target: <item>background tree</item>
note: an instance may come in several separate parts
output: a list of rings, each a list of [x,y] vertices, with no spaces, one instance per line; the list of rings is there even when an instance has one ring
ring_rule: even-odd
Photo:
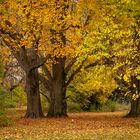
[[[127,18],[132,22],[128,22],[129,27],[127,31],[128,32],[129,32],[128,36],[128,40],[123,41],[122,46],[117,48],[117,53],[115,54],[116,58],[116,64],[115,68],[117,68],[118,77],[115,77],[119,79],[118,80],[122,81],[127,88],[126,93],[129,97],[130,95],[132,99],[131,102],[131,109],[128,115],[129,116],[138,116],[140,112],[139,105],[139,74],[140,76],[139,70],[140,48],[139,49],[140,44],[139,27],[140,29],[139,18],[140,12],[138,6],[139,8],[139,1],[129,1],[128,3],[124,2],[119,8],[120,13],[121,11],[121,15],[127,15]]]
[[[68,88],[68,92],[67,94],[68,98],[72,99],[72,101],[81,103],[81,108],[82,106],[83,110],[88,111],[93,104],[95,105],[95,109],[99,110],[100,105],[102,105],[106,104],[109,98],[112,94],[112,91],[117,88],[117,84],[114,79],[112,75],[112,70],[108,67],[104,65],[97,65],[96,67],[87,69],[84,71],[82,71],[76,75],[73,81]]]

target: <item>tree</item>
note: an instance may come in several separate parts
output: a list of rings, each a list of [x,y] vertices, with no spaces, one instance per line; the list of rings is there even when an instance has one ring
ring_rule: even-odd
[[[90,105],[95,104],[96,109],[100,106],[98,105],[103,105],[107,102],[109,97],[112,95],[112,91],[117,88],[117,84],[115,81],[113,76],[112,75],[113,73],[110,67],[109,66],[101,65],[97,65],[97,66],[86,69],[83,71],[82,71],[75,76],[74,80],[73,80],[68,88],[68,98],[72,99],[72,101],[80,103],[82,107],[84,110],[88,110],[90,107]]]
[[[86,69],[90,67],[95,67],[97,64],[112,63],[109,59],[114,58],[114,51],[119,50],[119,45],[123,42],[130,41],[129,37],[127,37],[128,33],[126,30],[131,26],[124,25],[132,20],[121,14],[120,18],[117,14],[118,10],[118,5],[112,1],[80,0],[76,1],[64,0],[41,1],[33,0],[22,0],[20,1],[16,0],[14,1],[8,1],[1,3],[1,13],[2,17],[0,20],[1,21],[0,28],[1,45],[2,49],[8,48],[10,53],[12,53],[26,74],[27,107],[26,117],[41,117],[43,116],[40,103],[39,84],[39,78],[50,94],[50,106],[48,114],[49,117],[62,117],[67,116],[66,94],[66,90],[71,81],[73,80],[75,75],[82,69]],[[38,68],[42,66],[40,74],[38,72]],[[92,54],[92,62],[88,59]],[[120,31],[121,27],[123,30]]]
[[[41,117],[43,116],[40,103],[38,71],[37,68],[44,64],[49,56],[49,54],[52,54],[51,59],[47,61],[53,61],[54,73],[55,77],[57,77],[57,67],[61,72],[58,79],[63,79],[63,68],[64,66],[62,61],[65,61],[63,50],[69,49],[65,47],[65,38],[64,34],[66,26],[65,24],[66,16],[67,16],[68,2],[66,1],[51,1],[53,2],[43,1],[44,0],[38,2],[33,0],[29,1],[6,1],[2,3],[2,16],[0,28],[1,38],[1,47],[6,46],[9,50],[15,57],[26,74],[26,81],[27,103],[27,111],[25,117]],[[59,87],[57,84],[59,84],[59,80],[53,84],[55,90],[55,86]],[[58,93],[63,91],[60,87],[60,91],[58,89]],[[52,93],[56,91],[51,90]],[[49,41],[46,43],[47,38]],[[61,64],[55,64],[59,62]],[[60,85],[64,83],[60,83]]]
[[[135,52],[133,56],[134,57],[133,60],[134,75],[131,76],[131,77],[133,84],[132,90],[134,94],[132,95],[135,96],[136,96],[140,94],[140,72],[139,74],[140,68],[140,36],[139,32],[140,26],[140,11],[138,7],[140,6],[140,2],[138,1],[135,2],[133,6],[134,6],[133,8],[135,9],[132,14],[133,14],[134,21],[133,34],[133,39],[135,50]],[[136,116],[140,115],[140,101],[139,96],[136,100],[132,100],[131,105],[131,109],[128,115],[129,116]]]
[[[119,31],[123,26],[126,22],[126,16],[124,22],[120,22],[122,17],[115,17],[114,15],[117,11],[117,7],[114,3],[105,1],[100,1],[98,2],[94,0],[90,1],[88,0],[84,1],[80,0],[78,1],[73,1],[71,4],[68,0],[65,4],[62,1],[52,2],[50,6],[52,10],[50,14],[52,16],[50,22],[49,30],[50,36],[49,41],[50,39],[50,47],[51,61],[48,61],[42,68],[44,73],[40,74],[40,79],[48,91],[51,99],[50,104],[50,108],[48,114],[48,116],[52,117],[56,117],[67,116],[66,109],[66,90],[69,85],[74,78],[77,73],[82,69],[86,69],[90,67],[94,67],[98,64],[102,65],[102,64],[106,63],[111,63],[110,58],[113,57],[113,53],[112,49],[117,43],[122,36],[121,36]],[[90,56],[92,56],[91,60],[89,61]],[[117,19],[119,19],[119,24],[117,20]],[[116,44],[114,43],[116,40]]]
[[[140,38],[139,34],[140,24],[139,22],[140,18],[139,4],[140,5],[139,1],[135,0],[137,1],[132,1],[124,2],[123,6],[120,6],[122,13],[123,14],[127,15],[131,22],[129,23],[130,27],[128,30],[130,33],[128,34],[129,40],[130,41],[124,41],[123,46],[116,54],[118,60],[117,62],[118,72],[120,76],[118,76],[121,81],[127,86],[127,95],[131,96],[131,108],[129,114],[126,116],[135,117],[139,115],[140,115],[140,106],[139,95],[140,87],[139,83],[140,83],[139,77],[140,75],[139,71],[140,67],[139,68],[140,58]]]
[[[34,21],[37,17],[35,17],[31,14],[29,9],[30,9],[32,5],[32,1],[26,2],[28,1],[21,1],[21,3],[17,1],[5,1],[1,3],[2,10],[1,11],[2,18],[1,19],[0,29],[1,45],[3,52],[4,56],[5,48],[6,46],[9,51],[9,53],[12,53],[17,60],[22,69],[25,71],[26,75],[26,82],[27,102],[27,111],[25,117],[35,118],[39,117],[43,117],[43,115],[41,107],[39,89],[39,79],[38,72],[37,68],[44,63],[46,59],[42,58],[37,55],[36,50],[39,45],[39,39],[38,34],[33,34],[35,33],[39,30],[41,30],[41,26],[42,26],[41,22],[36,24],[36,20]],[[37,29],[34,27],[38,27]]]
[[[131,1],[127,0],[129,1],[119,1],[119,3],[116,3],[117,8],[115,16],[119,17],[117,23],[118,21],[117,26],[119,26],[119,28],[113,38],[110,35],[109,40],[110,44],[113,45],[112,50],[112,57],[110,57],[110,61],[113,62],[111,65],[115,72],[114,77],[118,84],[121,85],[121,83],[126,87],[125,91],[128,96],[131,96],[132,100],[131,108],[130,112],[128,116],[137,116],[139,113],[139,74],[140,76],[139,69],[139,55],[140,57],[139,50],[139,12],[139,1]],[[113,65],[114,62],[114,67]]]
[[[97,65],[97,61],[93,61],[92,63],[87,63],[86,61],[89,55],[93,54],[93,50],[96,48],[92,48],[94,44],[92,39],[93,35],[91,33],[91,28],[95,25],[94,29],[97,29],[98,26],[95,24],[94,20],[97,19],[97,23],[99,17],[95,17],[96,13],[99,13],[95,0],[91,1],[74,1],[72,2],[64,0],[61,0],[56,2],[56,1],[51,3],[52,15],[49,29],[50,35],[50,48],[52,52],[51,56],[51,60],[42,67],[43,72],[40,76],[40,80],[44,85],[48,91],[50,95],[50,106],[48,114],[48,117],[63,117],[67,116],[66,93],[67,88],[70,83],[73,79],[76,74],[80,71],[82,67],[88,67]],[[97,16],[101,16],[100,14]]]

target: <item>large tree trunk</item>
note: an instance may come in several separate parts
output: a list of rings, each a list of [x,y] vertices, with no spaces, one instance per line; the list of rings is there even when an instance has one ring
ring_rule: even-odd
[[[39,70],[35,69],[31,71],[26,75],[26,85],[27,101],[27,109],[25,117],[28,118],[38,118],[43,117],[43,114],[40,100],[39,85],[39,80],[38,71]]]
[[[140,115],[140,99],[138,98],[137,100],[133,100],[132,98],[131,103],[131,107],[130,111],[127,116],[128,117],[138,117],[136,116]]]
[[[66,96],[65,98],[66,92],[62,92],[60,89],[60,86],[59,88],[57,84],[55,87],[54,85],[54,88],[51,93],[51,100],[48,113],[47,116],[50,117],[67,117],[67,109]]]
[[[127,116],[128,117],[136,117],[140,115],[140,96],[137,100],[133,100],[132,98],[131,103],[131,107],[130,111]],[[134,94],[136,94],[136,90],[138,95],[139,95],[140,91],[140,80],[138,80],[135,76],[133,77],[132,78],[132,85],[131,92]],[[133,84],[135,84],[135,87],[133,87]]]
[[[51,100],[49,109],[48,114],[47,116],[50,117],[66,117],[67,115],[67,108],[66,97],[65,80],[64,64],[64,60],[63,59],[59,59],[57,63],[58,64],[53,64],[53,76],[52,85],[50,93],[50,96]]]

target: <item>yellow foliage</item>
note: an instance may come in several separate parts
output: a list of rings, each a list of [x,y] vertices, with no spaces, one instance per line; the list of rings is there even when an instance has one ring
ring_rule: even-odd
[[[113,73],[109,67],[106,67],[102,65],[103,66],[97,66],[92,69],[91,67],[91,69],[87,71],[83,71],[78,75],[75,78],[73,82],[74,86],[77,90],[78,91],[85,93],[83,94],[91,95],[97,93],[97,97],[99,101],[99,102],[104,103],[106,102],[108,98],[112,93],[112,92],[116,87],[117,89],[117,84],[114,80],[112,76]]]

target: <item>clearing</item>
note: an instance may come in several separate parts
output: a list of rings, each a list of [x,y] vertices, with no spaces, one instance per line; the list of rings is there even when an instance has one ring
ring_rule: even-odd
[[[69,113],[69,117],[68,118],[54,119],[47,118],[41,119],[29,119],[21,118],[21,116],[24,112],[20,110],[15,110],[17,111],[10,111],[11,114],[9,114],[13,121],[12,125],[7,127],[1,128],[0,129],[0,139],[14,140],[18,139],[23,140],[55,140],[140,140],[140,118],[123,118],[123,116],[127,113],[125,112],[116,112],[94,113],[90,112],[86,113]]]

